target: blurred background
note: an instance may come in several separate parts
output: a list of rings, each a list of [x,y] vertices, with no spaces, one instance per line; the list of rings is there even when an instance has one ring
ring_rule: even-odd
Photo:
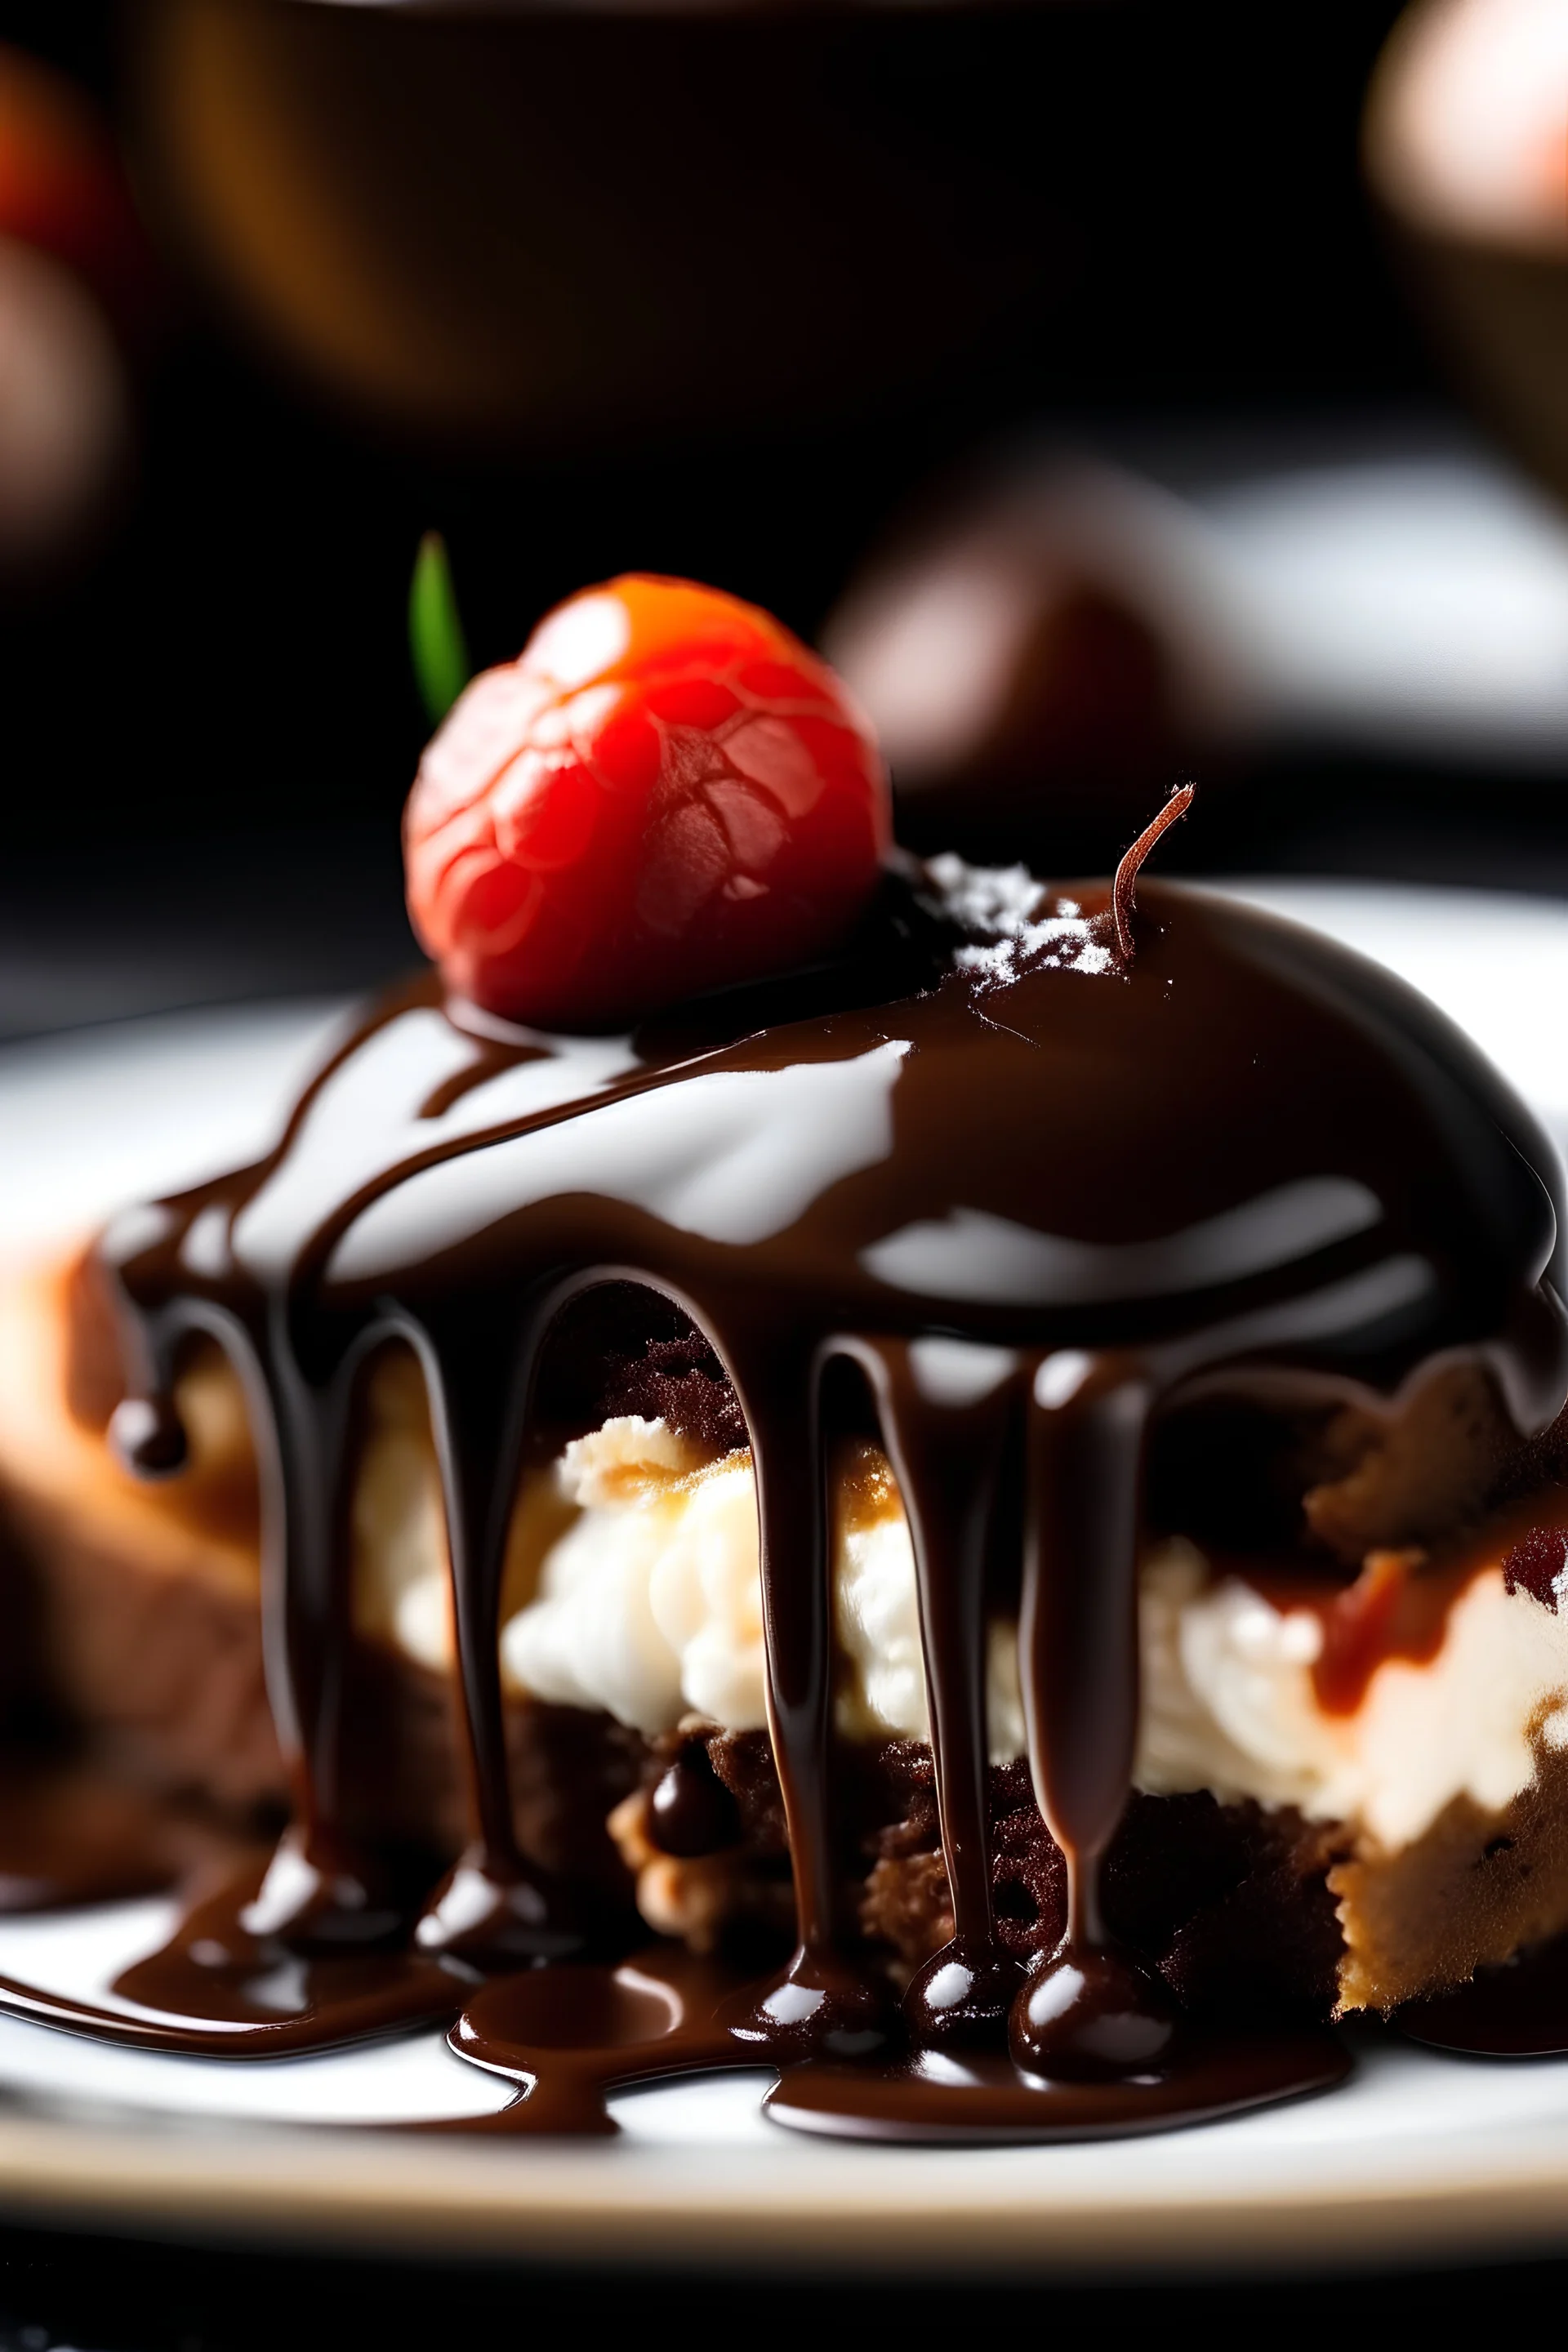
[[[1013,0],[1013,5],[347,5],[347,0],[0,0],[0,1034],[213,998],[359,983],[405,960],[395,821],[426,732],[405,646],[408,572],[423,530],[445,531],[475,659],[505,658],[562,593],[626,566],[695,573],[770,604],[841,661],[885,731],[907,838],[1068,869],[1104,864],[1182,773],[1209,785],[1170,862],[1208,871],[1346,873],[1568,887],[1568,0]]]

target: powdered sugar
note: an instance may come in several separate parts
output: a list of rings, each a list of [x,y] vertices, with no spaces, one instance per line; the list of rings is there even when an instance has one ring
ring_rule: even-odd
[[[1007,985],[1029,970],[1061,969],[1096,976],[1114,970],[1117,960],[1107,917],[1085,917],[1076,900],[1054,895],[1022,866],[1001,868],[974,868],[952,853],[931,859],[927,870],[941,894],[944,910],[967,931],[991,935],[957,948],[953,961],[985,991]]]

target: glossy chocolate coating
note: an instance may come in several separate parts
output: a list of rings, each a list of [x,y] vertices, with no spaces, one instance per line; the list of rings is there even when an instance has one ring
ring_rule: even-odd
[[[1145,1440],[1152,1418],[1200,1389],[1392,1405],[1435,1364],[1467,1357],[1488,1367],[1521,1434],[1544,1426],[1568,1390],[1552,1155],[1523,1108],[1459,1034],[1402,984],[1317,936],[1200,893],[1149,887],[1123,955],[1102,884],[1047,903],[939,868],[948,897],[920,882],[851,969],[781,986],[758,1026],[721,1001],[644,1037],[548,1039],[505,1028],[418,986],[376,1011],[314,1083],[271,1160],[121,1221],[103,1248],[124,1303],[133,1380],[119,1424],[130,1454],[155,1475],[178,1453],[169,1396],[176,1346],[194,1327],[217,1334],[247,1381],[264,1460],[268,1679],[296,1787],[297,1822],[252,1914],[282,1946],[315,1953],[355,1941],[333,1904],[378,1918],[374,1859],[349,1852],[339,1816],[338,1679],[349,1621],[340,1525],[355,1377],[376,1345],[410,1341],[427,1378],[447,1501],[473,1816],[471,1849],[414,1928],[417,1949],[502,1966],[583,1952],[593,1923],[517,1849],[508,1804],[496,1633],[506,1527],[552,1320],[585,1286],[630,1279],[675,1301],[712,1345],[733,1383],[752,1442],[759,1493],[770,1711],[795,1873],[800,1949],[781,1979],[731,1996],[700,2048],[818,2069],[806,2105],[853,2129],[943,2130],[940,2080],[902,2055],[935,2045],[985,2053],[984,2130],[1137,2128],[1141,2084],[1153,2120],[1237,2103],[1242,2077],[1189,2042],[1163,1986],[1103,1933],[1098,1865],[1127,1803],[1137,1717],[1136,1579]],[[913,1532],[942,1832],[957,1931],[897,2009],[835,1907],[825,1372],[837,1358],[858,1365],[875,1402]],[[1021,1657],[1033,1786],[1070,1873],[1068,1938],[1022,1981],[997,1949],[984,1822],[986,1592],[1000,1580],[1021,1593]],[[1332,2073],[1320,2048],[1303,2072],[1258,2059],[1252,2096]],[[453,2046],[500,2065],[494,2032],[459,2028]],[[1022,1558],[998,1560],[1006,1528],[1023,1526]]]

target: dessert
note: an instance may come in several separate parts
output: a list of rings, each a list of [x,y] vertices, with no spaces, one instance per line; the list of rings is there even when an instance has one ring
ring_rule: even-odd
[[[1553,1156],[1504,1083],[1423,999],[1313,933],[1138,875],[1184,789],[1105,881],[1054,888],[1024,873],[884,856],[875,749],[829,673],[760,615],[684,584],[627,581],[563,607],[512,671],[471,687],[432,750],[407,822],[415,919],[480,1003],[428,976],[377,1004],[310,1086],[268,1160],[120,1218],[82,1263],[11,1286],[0,1446],[57,1684],[174,1784],[290,1810],[278,1844],[203,1897],[172,1945],[121,1979],[117,2011],[53,2006],[74,2027],[254,2055],[460,2011],[453,2048],[519,2082],[508,2128],[602,2128],[605,2086],[700,2065],[776,2063],[771,2112],[805,2127],[927,2137],[1139,2129],[1334,2081],[1349,2061],[1320,2020],[1436,1995],[1568,1929],[1568,1492],[1559,1484],[1568,1364]],[[638,898],[642,863],[668,837],[720,843],[683,889]],[[144,1706],[161,1601],[188,1670]],[[280,1953],[303,1964],[286,2015],[253,1990]],[[603,823],[621,845],[601,903],[587,844]],[[231,1696],[209,1708],[217,1657],[236,1660]]]

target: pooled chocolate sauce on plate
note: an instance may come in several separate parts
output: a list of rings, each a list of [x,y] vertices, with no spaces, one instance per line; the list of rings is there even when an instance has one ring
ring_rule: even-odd
[[[1326,2035],[1199,2031],[1151,1966],[1106,1931],[1100,1864],[1129,1799],[1138,1709],[1136,1579],[1147,1443],[1156,1417],[1201,1394],[1345,1402],[1388,1412],[1429,1373],[1465,1359],[1485,1365],[1521,1433],[1544,1427],[1568,1388],[1551,1150],[1503,1083],[1446,1021],[1397,982],[1319,937],[1196,892],[1151,887],[1135,921],[1104,885],[1003,912],[961,877],[938,915],[910,906],[849,972],[800,981],[627,1038],[547,1038],[511,1029],[417,984],[378,1008],[310,1087],[269,1160],[118,1221],[103,1248],[125,1307],[132,1377],[115,1435],[127,1458],[153,1475],[182,1459],[172,1374],[193,1330],[216,1337],[247,1384],[263,1469],[266,1667],[295,1794],[295,1821],[259,1884],[226,1896],[119,1984],[183,2048],[299,2049],[460,2010],[452,2047],[520,2084],[505,2128],[595,2128],[612,2085],[721,2064],[780,2067],[771,2112],[803,2127],[894,2137],[1027,2137],[1146,2128],[1324,2084],[1345,2064]],[[505,1535],[552,1327],[569,1301],[608,1282],[641,1285],[689,1317],[732,1381],[752,1444],[761,1528],[769,1715],[794,1872],[800,1948],[778,1976],[749,1986],[676,1951],[602,1966],[584,1896],[527,1859],[511,1826],[497,1642]],[[344,1825],[341,1685],[351,1625],[342,1524],[356,1389],[369,1358],[390,1341],[410,1345],[426,1380],[447,1507],[470,1818],[468,1851],[420,1909]],[[870,1391],[914,1543],[940,1829],[955,1932],[900,1999],[858,1948],[836,1876],[827,1463],[845,1362]],[[1069,1874],[1066,1937],[1024,1971],[997,1937],[985,1818],[984,1630],[998,1589],[1016,1596],[1032,1785]],[[121,2018],[77,2012],[80,2030],[138,2032]]]
[[[1524,2058],[1568,2054],[1568,1937],[1558,1937],[1499,1966],[1480,1969],[1466,1985],[1407,2004],[1395,2012],[1394,2021],[1403,2035],[1424,2045],[1461,2054],[1501,2058]]]

